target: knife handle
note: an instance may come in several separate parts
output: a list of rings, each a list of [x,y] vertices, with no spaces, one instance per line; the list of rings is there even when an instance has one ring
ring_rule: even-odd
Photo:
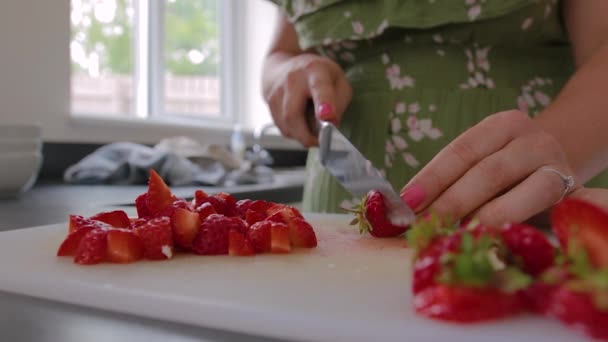
[[[317,136],[319,135],[321,125],[319,121],[316,116],[314,103],[311,99],[307,103],[305,115],[308,128],[310,131],[312,135]]]

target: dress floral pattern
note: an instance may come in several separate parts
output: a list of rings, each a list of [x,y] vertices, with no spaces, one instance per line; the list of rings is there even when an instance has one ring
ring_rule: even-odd
[[[558,10],[559,0],[393,0],[375,1],[353,0],[272,0],[279,5],[293,23],[299,37],[300,46],[305,49],[311,48],[341,64],[353,87],[354,97],[339,128],[385,175],[398,190],[447,143],[488,115],[502,110],[519,109],[534,116],[547,107],[573,72],[570,49]],[[304,210],[330,212],[340,211],[340,205],[353,200],[320,165],[314,148],[309,154],[307,179],[304,197]]]

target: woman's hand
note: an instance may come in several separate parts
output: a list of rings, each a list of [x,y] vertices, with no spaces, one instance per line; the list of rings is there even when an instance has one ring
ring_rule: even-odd
[[[562,198],[565,188],[564,180],[558,173],[548,172],[545,168],[553,169],[564,175],[574,174],[558,141],[543,129],[541,125],[523,112],[515,110],[497,113],[485,119],[459,136],[435,156],[408,184],[402,191],[402,198],[415,207],[416,212],[435,212],[457,219],[473,214],[477,216],[484,225],[499,226],[509,222],[522,222],[550,207]]]
[[[305,146],[313,146],[318,144],[317,138],[307,125],[306,111],[311,98],[314,105],[316,116],[323,121],[328,121],[338,124],[352,97],[352,89],[339,65],[327,58],[311,53],[304,53],[286,58],[277,66],[272,83],[267,86],[264,96],[269,106],[275,123],[283,135],[297,140]]]

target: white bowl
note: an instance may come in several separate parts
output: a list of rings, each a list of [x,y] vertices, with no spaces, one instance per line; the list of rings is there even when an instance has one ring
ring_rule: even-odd
[[[42,163],[42,154],[38,152],[32,153],[6,153],[0,154],[0,198],[4,198],[15,197],[21,193],[30,189],[34,184],[38,176]]]
[[[0,139],[6,140],[11,139],[24,140],[28,140],[32,139],[37,140],[41,138],[42,134],[42,128],[40,125],[32,123],[0,123]]]

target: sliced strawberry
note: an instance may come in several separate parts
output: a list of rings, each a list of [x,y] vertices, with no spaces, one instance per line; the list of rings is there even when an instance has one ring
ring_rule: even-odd
[[[217,213],[226,216],[230,217],[237,216],[236,206],[234,206],[228,201],[222,197],[215,195],[207,197],[206,201],[212,204]]]
[[[107,252],[107,238],[108,230],[102,229],[91,229],[82,239],[78,247],[74,261],[79,264],[87,265],[100,263],[105,261]]]
[[[291,250],[290,236],[288,227],[280,224],[273,224],[270,229],[271,245],[271,253],[289,253]]]
[[[82,240],[91,230],[96,229],[95,225],[85,225],[79,229],[74,231],[68,235],[58,249],[57,256],[73,256],[75,255]]]
[[[153,260],[158,260],[169,259],[173,257],[174,247],[173,243],[171,223],[169,217],[158,217],[145,222],[134,228],[134,231],[141,240],[143,244],[145,258]]]
[[[193,212],[186,209],[177,208],[171,218],[171,222],[174,242],[178,246],[188,250],[192,247],[192,242],[200,230],[201,221],[199,213]]]
[[[151,213],[149,208],[148,207],[148,194],[147,192],[138,196],[135,201],[137,212],[139,218],[147,217],[151,216]]]
[[[114,227],[119,228],[129,228],[131,223],[129,218],[125,211],[121,210],[115,210],[117,211],[106,212],[102,212],[90,217],[89,219],[104,222]]]
[[[503,240],[510,251],[517,256],[521,257],[523,261],[523,270],[535,276],[540,274],[554,265],[556,254],[556,250],[550,242],[545,234],[533,227],[522,224],[511,224],[506,226],[501,232]]]
[[[589,293],[575,291],[570,289],[566,286],[562,286],[554,295],[551,304],[548,309],[548,315],[556,318],[566,324],[578,329],[582,330],[588,335],[597,339],[608,340],[608,309],[602,310],[598,309]]]
[[[160,212],[164,209],[169,206],[177,199],[172,193],[168,186],[159,174],[153,169],[151,168],[150,173],[148,191],[148,207],[152,215],[155,215]]]
[[[143,257],[143,246],[142,242],[136,234],[132,230],[122,229],[113,229],[107,232],[107,260],[114,263],[130,263],[139,260]]]
[[[196,208],[197,208],[204,203],[206,203],[206,199],[210,196],[203,190],[196,190],[194,196],[192,203],[193,201],[193,207]]]
[[[267,253],[271,251],[271,227],[277,223],[269,221],[260,221],[250,226],[247,235],[253,246],[256,253]],[[286,224],[280,223],[282,225],[287,228]]]
[[[190,211],[194,211],[194,209],[191,203],[183,199],[177,199],[171,203],[172,204],[168,206],[164,209],[156,214],[155,216],[159,217],[161,216],[172,217],[176,209],[180,208],[183,209]]]
[[[563,248],[569,253],[570,242],[572,237],[576,237],[576,242],[581,244],[584,249],[588,252],[592,262],[595,267],[608,267],[608,212],[588,202],[579,199],[569,198],[559,203],[554,209],[551,216],[551,220],[554,231],[558,237]]]
[[[523,308],[521,301],[517,295],[502,292],[492,288],[458,287],[454,287],[442,285],[435,285],[426,288],[414,296],[414,302],[415,310],[420,314],[435,319],[464,323],[470,323],[482,321],[493,320],[510,316],[519,313]]]
[[[234,208],[236,208],[237,202],[235,198],[231,194],[224,192],[220,192],[215,195],[216,196],[222,198],[226,201],[228,205]]]
[[[300,211],[296,208],[295,207],[283,204],[272,203],[268,207],[266,211],[267,216],[271,216],[279,212],[283,212],[283,214],[286,219],[295,217],[304,218]]]
[[[192,250],[196,253],[202,255],[211,255],[228,254],[229,231],[233,229],[239,231],[241,230],[240,223],[236,222],[231,218],[218,214],[213,214],[206,218],[201,225],[200,231],[194,239],[192,245]]]
[[[229,230],[229,255],[234,256],[247,256],[254,255],[255,253],[253,246],[250,241],[246,236],[246,235],[236,230]]]
[[[559,289],[567,280],[571,279],[572,275],[563,267],[555,266],[545,271],[542,275],[541,274],[531,286],[520,291],[519,294],[529,311],[540,314],[547,314],[553,302],[553,298],[555,294]]]
[[[289,230],[290,240],[293,247],[313,248],[317,246],[317,240],[316,235],[312,227],[306,220],[297,217],[292,219],[288,226],[289,226]]]
[[[201,205],[194,210],[199,214],[200,220],[202,222],[208,217],[213,214],[217,214],[217,212],[211,203],[206,202]]]
[[[109,228],[109,224],[108,226],[105,222],[91,220],[80,215],[70,215],[69,223],[69,227],[68,231],[70,234],[80,229],[85,226],[95,226],[101,228]]]
[[[266,218],[265,214],[262,214],[258,212],[251,210],[250,211],[249,208],[245,214],[244,218],[248,225],[251,226],[256,223],[262,221]]]

